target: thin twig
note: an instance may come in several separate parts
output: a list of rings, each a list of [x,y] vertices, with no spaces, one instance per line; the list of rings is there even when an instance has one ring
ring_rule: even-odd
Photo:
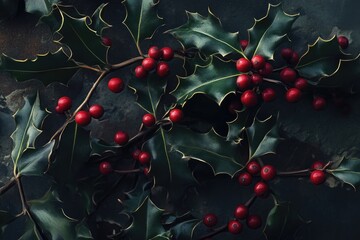
[[[222,232],[226,231],[227,227],[227,224],[225,224],[215,229],[214,230],[214,231],[199,238],[200,240],[204,240],[205,239],[210,238]]]
[[[137,173],[141,172],[141,169],[131,169],[129,170],[114,170],[114,172],[121,174]]]
[[[255,201],[257,197],[254,193],[252,196],[244,205],[249,208]]]
[[[87,69],[98,72],[101,72],[101,69],[96,68],[86,65],[78,65],[80,68]]]
[[[139,57],[135,57],[122,62],[117,64],[112,65],[111,68],[114,69],[118,69],[125,66],[132,64],[136,62],[144,59],[144,57],[142,56],[137,56]]]
[[[308,174],[310,173],[310,169],[306,169],[302,170],[295,171],[281,172],[277,172],[277,176],[298,176],[300,174]]]

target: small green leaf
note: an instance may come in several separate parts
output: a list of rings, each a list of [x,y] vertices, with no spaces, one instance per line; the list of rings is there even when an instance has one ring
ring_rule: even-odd
[[[339,65],[340,57],[344,55],[340,50],[336,35],[331,38],[332,39],[325,40],[319,37],[314,44],[308,46],[308,50],[300,59],[296,69],[301,76],[310,80],[315,83],[322,77],[326,77],[334,73],[337,69]]]
[[[156,9],[159,1],[153,0],[125,0],[121,3],[125,6],[126,11],[126,15],[125,19],[123,23],[129,31],[137,47],[139,47],[140,42],[145,39],[152,37],[157,28],[163,25],[163,19],[158,16]]]
[[[266,226],[264,230],[264,233],[267,240],[282,240],[293,239],[295,235],[298,228],[305,223],[304,221],[293,208],[289,203],[276,203],[269,213],[267,219]]]
[[[123,202],[124,206],[127,211],[134,211],[139,208],[139,207],[148,196],[149,196],[151,188],[152,188],[153,184],[152,182],[149,182],[148,178],[143,175],[140,175],[137,180],[136,185],[131,191],[125,193],[128,199],[124,201]]]
[[[255,20],[255,24],[252,28],[248,30],[249,34],[249,43],[245,51],[246,56],[250,58],[255,55],[261,55],[269,59],[273,59],[273,56],[276,49],[280,44],[287,40],[287,34],[291,29],[292,25],[297,18],[299,14],[292,15],[286,14],[282,9],[281,4],[275,5],[268,4],[268,10],[266,16],[258,20]]]
[[[103,3],[97,8],[91,17],[91,21],[90,28],[96,31],[97,34],[101,36],[104,29],[111,27],[111,25],[106,22],[103,18],[102,13],[103,15],[103,11],[108,4],[109,3]]]
[[[197,224],[202,221],[200,221],[197,219],[191,219],[193,220],[188,220],[180,223],[176,225],[170,229],[170,233],[173,238],[179,240],[187,240],[192,239],[193,235],[193,232]]]
[[[60,1],[58,0],[25,0],[25,11],[39,16],[39,17],[49,14],[52,10],[52,6]]]
[[[115,153],[121,149],[120,145],[110,144],[100,139],[95,138],[91,138],[91,148],[92,150],[90,155],[99,155],[99,156],[109,152],[114,153]]]
[[[126,230],[129,237],[134,240],[146,239],[150,239],[160,235],[165,232],[165,231],[161,223],[161,220],[164,210],[160,209],[148,198],[147,198],[136,211],[132,213],[133,222]]]
[[[193,13],[187,12],[188,19],[187,23],[177,28],[168,31],[183,44],[186,48],[195,47],[199,49],[205,54],[209,56],[218,53],[225,56],[233,52],[244,55],[243,51],[240,49],[240,45],[238,41],[238,33],[230,33],[224,30],[219,19],[209,11],[207,18],[197,13]]]
[[[184,66],[183,66],[186,71],[187,74],[185,75],[190,75],[194,73],[196,68],[196,66],[206,66],[210,64],[212,59],[213,58],[202,56],[203,55],[199,52],[195,54],[194,57],[188,58],[185,59]]]
[[[351,185],[356,191],[356,187],[360,184],[360,159],[358,158],[344,158],[336,169],[328,169],[329,174],[330,173],[338,179],[345,183]]]
[[[236,119],[233,121],[228,123],[229,128],[227,136],[227,140],[230,141],[240,142],[239,141],[241,132],[245,129],[246,123],[248,120],[249,116],[249,112],[244,109],[241,111],[239,111],[236,113],[237,115]]]
[[[31,79],[37,79],[41,81],[46,85],[55,82],[60,82],[66,85],[71,76],[73,76],[79,67],[76,63],[68,58],[65,54],[62,48],[54,53],[48,53],[36,56],[38,57],[30,61],[29,59],[23,60],[17,60],[4,55],[1,56],[0,71],[8,72],[14,76],[18,81],[23,81]]]
[[[205,93],[215,100],[219,105],[221,102],[228,93],[235,91],[236,87],[236,77],[240,75],[236,68],[234,63],[230,61],[228,62],[223,61],[218,58],[214,56],[211,61],[211,63],[205,66],[196,66],[195,72],[191,75],[187,77],[179,77],[179,85],[171,94],[175,96],[180,104],[184,103],[187,99],[191,98],[194,94],[199,93]]]
[[[262,156],[268,153],[274,153],[279,141],[278,131],[278,127],[274,118],[275,117],[270,117],[262,121],[255,118],[253,123],[250,127],[246,129],[246,132],[249,144],[249,159],[251,159]]]

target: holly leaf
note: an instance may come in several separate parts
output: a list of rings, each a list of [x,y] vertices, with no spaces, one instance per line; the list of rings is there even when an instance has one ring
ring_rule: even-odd
[[[194,230],[196,227],[201,221],[200,221],[197,219],[192,219],[180,223],[176,225],[169,230],[170,232],[171,239],[184,240],[188,240],[193,238],[193,234]]]
[[[91,138],[91,154],[89,155],[96,155],[100,156],[106,153],[114,153],[118,152],[121,148],[119,145],[111,144],[107,143],[107,142],[97,138]]]
[[[212,56],[211,63],[205,66],[196,66],[195,71],[193,74],[187,77],[179,77],[179,84],[175,90],[171,94],[177,98],[179,104],[183,103],[197,93],[206,93],[210,97],[215,100],[220,105],[221,102],[228,93],[235,91],[236,87],[236,77],[240,75],[235,66],[234,62],[225,62],[214,56]]]
[[[92,66],[103,66],[107,64],[107,59],[109,47],[102,44],[100,35],[98,35],[96,31],[90,28],[87,22],[91,22],[87,16],[81,17],[74,17],[69,14],[58,7],[53,10],[51,15],[59,14],[61,21],[60,27],[55,31],[61,35],[61,39],[55,41],[64,44],[69,47],[71,53],[70,57],[76,61],[85,64]],[[52,18],[52,15],[47,18]]]
[[[182,127],[175,127],[168,133],[169,137],[169,141],[173,149],[179,151],[183,156],[183,158],[189,158],[204,162],[211,166],[215,174],[219,174],[224,173],[232,176],[244,166],[238,162],[241,161],[241,154],[238,147],[234,142],[226,141],[226,138],[219,136],[212,130],[207,133],[197,133],[186,128]]]
[[[103,18],[102,13],[103,15],[103,11],[108,4],[109,3],[103,3],[97,8],[91,17],[91,21],[90,28],[96,31],[96,33],[100,36],[102,35],[102,31],[107,28],[111,27],[111,25],[106,22]]]
[[[246,123],[248,120],[249,116],[249,112],[244,109],[240,111],[238,111],[236,112],[237,116],[236,119],[231,122],[228,123],[229,128],[228,132],[227,137],[226,139],[229,141],[233,141],[238,142],[242,139],[240,139],[240,135],[245,129]]]
[[[347,184],[348,184],[356,190],[356,185],[357,187],[360,183],[360,159],[358,158],[343,158],[341,162],[336,169],[328,169],[327,171],[338,179]]]
[[[124,206],[127,211],[134,211],[139,208],[139,207],[148,196],[149,196],[151,188],[153,187],[153,182],[150,182],[147,177],[141,174],[138,179],[136,183],[136,186],[130,191],[125,193],[128,199],[124,201],[123,202]]]
[[[60,1],[58,0],[25,0],[25,11],[39,16],[39,17],[49,14],[52,10],[52,6]]]
[[[189,57],[185,59],[184,64],[184,66],[183,66],[186,72],[186,75],[190,75],[194,73],[196,68],[196,66],[206,66],[210,64],[212,59],[209,57],[201,56],[203,55],[199,52],[196,52],[193,57]]]
[[[145,200],[137,210],[132,213],[133,222],[126,230],[128,236],[132,239],[151,239],[165,232],[165,231],[161,223],[161,221],[164,210],[160,209],[147,197]]]
[[[141,41],[148,38],[151,38],[158,27],[162,26],[164,22],[162,18],[157,15],[157,6],[160,0],[125,0],[121,3],[125,6],[126,12],[126,17],[122,23],[126,26],[130,33],[135,43],[138,48]]]
[[[314,44],[308,46],[307,52],[300,58],[299,62],[296,67],[296,69],[301,76],[310,80],[315,84],[320,78],[329,76],[333,74],[337,70],[339,65],[340,57],[344,55],[341,51],[336,36],[334,36],[330,39],[326,40],[319,37]]]
[[[220,21],[209,9],[208,17],[205,17],[197,13],[193,13],[187,12],[188,21],[183,25],[177,28],[167,31],[170,33],[183,44],[186,48],[195,47],[199,49],[205,54],[209,56],[218,53],[225,56],[233,52],[237,53],[244,56],[244,54],[240,47],[238,40],[238,33],[230,33],[224,30]]]
[[[55,82],[59,82],[67,85],[68,80],[75,74],[79,67],[76,63],[68,58],[65,54],[62,48],[61,48],[54,53],[49,53],[37,55],[35,59],[29,60],[31,59],[20,60],[14,59],[3,54],[1,57],[0,71],[9,72],[13,76],[19,81],[23,81],[31,79],[37,79],[41,81],[46,85]]]
[[[276,120],[272,116],[262,121],[255,118],[253,123],[250,127],[246,129],[246,132],[249,144],[249,159],[253,159],[264,155],[270,153],[274,153],[275,150],[278,144],[280,139],[278,133],[278,127],[276,124]]]
[[[18,216],[14,216],[11,214],[9,212],[0,210],[0,234],[3,234],[4,230],[9,223],[10,225],[10,223],[18,218]]]
[[[268,215],[264,232],[265,236],[267,240],[282,240],[293,239],[296,232],[299,227],[305,223],[305,222],[298,214],[289,203],[275,203],[275,206],[271,210]]]
[[[266,16],[258,20],[255,20],[254,26],[248,30],[249,36],[249,43],[245,50],[245,54],[250,58],[255,55],[261,55],[269,59],[273,59],[274,53],[278,46],[288,39],[287,34],[291,29],[292,25],[299,15],[300,14],[296,14],[292,15],[285,13],[282,9],[281,4],[275,5],[269,4]]]

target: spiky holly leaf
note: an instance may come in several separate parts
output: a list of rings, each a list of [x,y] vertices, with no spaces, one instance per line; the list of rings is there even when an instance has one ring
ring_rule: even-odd
[[[114,153],[118,152],[121,148],[119,145],[115,144],[110,144],[100,139],[96,138],[91,138],[91,154],[89,155],[99,155],[99,156],[106,153]]]
[[[225,56],[233,52],[244,55],[243,51],[241,50],[240,45],[238,41],[238,33],[230,33],[224,30],[219,19],[209,10],[208,16],[205,17],[197,13],[193,13],[187,12],[188,19],[187,23],[177,28],[168,31],[183,44],[186,48],[195,47],[199,49],[205,54],[209,56],[218,53]]]
[[[111,27],[111,25],[106,22],[103,18],[103,12],[108,3],[103,3],[96,9],[91,17],[91,21],[90,28],[91,28],[96,31],[97,34],[101,36],[104,29]]]
[[[196,133],[187,128],[175,126],[168,134],[172,148],[182,153],[184,157],[194,159],[209,164],[212,168],[215,174],[219,174],[224,173],[232,176],[244,166],[240,162],[246,163],[246,160],[241,162],[241,154],[238,147],[234,142],[225,140],[226,138],[219,136],[212,130],[207,133]]]
[[[49,14],[52,10],[52,6],[60,1],[58,0],[25,0],[25,11],[39,16],[39,17]]]
[[[148,196],[149,196],[151,188],[153,187],[153,182],[150,182],[148,178],[141,174],[138,178],[136,184],[136,186],[130,191],[125,193],[128,199],[122,202],[124,206],[127,211],[134,211],[139,208],[139,207]]]
[[[248,30],[249,36],[249,43],[245,50],[245,54],[250,58],[255,55],[261,55],[269,59],[273,59],[273,56],[276,49],[280,44],[287,40],[287,34],[291,29],[292,25],[297,18],[299,14],[292,15],[285,13],[282,9],[281,4],[275,5],[269,4],[266,16],[258,20],[255,20],[255,24],[252,28]]]
[[[268,215],[264,232],[265,236],[267,240],[280,240],[293,239],[297,229],[305,223],[305,222],[293,208],[290,203],[278,203],[276,202],[274,207],[271,210]]]
[[[187,74],[185,75],[190,75],[194,73],[196,68],[196,66],[206,66],[210,64],[212,59],[209,57],[203,56],[199,51],[198,53],[194,53],[194,56],[185,59],[184,64],[183,66]]]
[[[30,210],[34,217],[38,225],[48,233],[49,233],[52,239],[92,239],[91,235],[89,230],[85,231],[86,226],[82,224],[79,230],[78,222],[77,220],[70,218],[64,214],[61,201],[59,199],[58,193],[55,191],[48,191],[42,198],[34,200],[28,201],[29,207],[30,205]],[[86,238],[83,237],[85,233]],[[43,210],[46,209],[46,211]]]
[[[23,81],[31,79],[37,79],[41,81],[46,85],[55,82],[60,82],[66,85],[71,76],[73,76],[79,67],[76,63],[68,58],[64,52],[62,48],[61,48],[54,53],[39,54],[35,59],[29,60],[31,59],[20,60],[14,59],[3,54],[1,57],[0,70],[1,71],[9,72],[13,76],[19,81]]]
[[[88,22],[89,20],[87,16],[81,17],[75,17],[64,11],[62,8],[56,7],[48,17],[48,19],[53,19],[53,15],[59,15],[61,24],[55,31],[61,35],[61,39],[56,41],[68,46],[71,52],[70,57],[77,62],[83,63],[92,66],[103,66],[107,64],[107,59],[109,47],[102,44],[101,40],[101,36],[97,34],[97,32],[89,27]],[[56,21],[50,23],[56,24]]]
[[[218,58],[213,56],[210,64],[203,66],[196,66],[195,72],[191,75],[187,77],[179,77],[179,85],[171,94],[175,96],[180,104],[184,103],[188,99],[192,97],[196,93],[205,93],[215,100],[219,105],[223,99],[224,99],[225,95],[236,90],[236,77],[241,74],[237,70],[234,63],[230,61],[229,62],[223,61]]]
[[[340,164],[334,169],[328,169],[328,172],[343,182],[352,186],[356,191],[356,187],[360,184],[360,159],[358,158],[343,158]]]
[[[123,23],[129,31],[135,43],[138,48],[141,41],[148,38],[151,38],[157,28],[163,25],[163,19],[157,15],[157,6],[159,2],[158,0],[125,0],[121,3],[125,6],[126,12],[126,16]]]
[[[262,156],[268,153],[274,153],[275,150],[278,144],[280,139],[278,133],[278,127],[276,123],[276,119],[272,116],[262,121],[255,118],[253,123],[250,127],[246,129],[246,132],[249,144],[249,159],[251,159]]]
[[[149,198],[146,198],[139,208],[131,214],[133,219],[132,224],[126,229],[127,235],[132,239],[151,239],[164,233],[165,231],[161,223],[162,216],[164,211],[156,206]]]
[[[65,184],[76,180],[79,171],[83,168],[87,161],[91,152],[89,132],[80,127],[76,123],[72,123],[68,124],[66,128],[62,134],[60,138],[59,146],[58,146],[54,161],[51,165],[49,173],[51,175],[56,179],[58,183]],[[66,178],[63,176],[66,175]]]
[[[190,220],[184,221],[176,225],[169,230],[169,235],[170,239],[184,240],[188,240],[193,238],[193,234],[195,227],[202,221],[200,221],[197,219],[194,219]]]
[[[241,132],[245,129],[246,123],[248,120],[249,116],[249,112],[244,109],[243,110],[236,112],[237,116],[235,120],[231,122],[228,123],[229,128],[227,136],[227,140],[230,141],[234,141],[239,142]]]
[[[336,36],[334,36],[330,39],[326,40],[319,37],[314,44],[308,46],[307,52],[300,58],[299,62],[296,67],[297,72],[298,71],[299,75],[310,80],[315,84],[320,78],[328,76],[332,74],[337,70],[341,56],[344,56],[340,49]]]

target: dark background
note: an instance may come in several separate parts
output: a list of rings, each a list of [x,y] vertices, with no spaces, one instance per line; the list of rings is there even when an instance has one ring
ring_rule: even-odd
[[[310,240],[315,239],[360,239],[360,230],[358,226],[360,221],[360,194],[347,187],[336,186],[332,189],[326,186],[314,187],[305,180],[288,180],[274,183],[282,200],[293,202],[304,218],[313,221],[305,227],[301,228],[296,239]],[[355,107],[350,115],[342,117],[335,116],[336,120],[332,121],[334,113],[330,110],[326,111],[321,115],[309,116],[307,122],[313,122],[304,134],[301,127],[295,130],[289,126],[300,123],[295,120],[300,113],[293,113],[295,107],[291,106],[280,109],[288,115],[282,115],[282,129],[289,140],[281,144],[278,150],[278,157],[282,162],[276,163],[291,166],[301,165],[309,162],[308,158],[315,159],[319,158],[324,161],[360,143],[358,136],[360,132],[358,121],[360,111]],[[283,2],[283,9],[289,13],[301,13],[294,26],[295,31],[291,37],[294,43],[295,49],[301,53],[305,52],[307,44],[313,43],[317,37],[328,38],[334,34],[344,35],[348,37],[351,45],[348,51],[356,55],[360,50],[360,17],[359,12],[360,2],[353,0],[301,0],[293,1],[287,0]],[[268,3],[276,4],[280,1],[210,0],[162,0],[159,6],[159,15],[163,17],[167,25],[161,28],[159,32],[176,27],[186,22],[186,16],[185,11],[196,12],[206,16],[208,6],[214,14],[220,18],[225,29],[232,32],[239,31],[241,38],[247,38],[246,30],[252,26],[255,18],[263,17],[266,13]],[[23,12],[20,4],[18,13],[0,23],[0,52],[18,59],[33,58],[39,53],[44,53],[57,48],[51,43],[52,35],[49,29],[43,24],[36,25],[38,19],[34,16]],[[1,123],[0,134],[0,181],[5,182],[12,175],[10,155],[12,143],[9,137],[15,127],[11,115],[22,105],[22,97],[44,87],[38,81],[34,80],[27,82],[19,83],[5,74],[0,74],[0,119]],[[134,99],[128,92],[113,105],[101,91],[106,88],[103,83],[95,95],[95,99],[103,103],[107,110],[106,115],[108,120],[101,122],[92,123],[91,127],[98,136],[108,140],[116,125],[125,125],[135,132],[139,126],[131,120],[142,115],[139,108],[130,101]],[[114,27],[104,32],[114,40],[110,56],[115,63],[127,59],[136,54],[136,49],[129,48],[129,35],[122,25],[125,12],[120,0],[110,1],[110,5],[105,11],[105,19]],[[66,0],[63,4],[72,4],[82,13],[89,15],[104,1],[86,0]],[[180,47],[172,40],[158,33],[152,42],[161,46],[163,42],[170,42],[175,47]],[[48,101],[55,101],[63,89],[54,88],[53,95],[48,97]],[[326,129],[321,129],[317,126],[329,121],[334,125]],[[311,144],[304,144],[299,141],[308,140]],[[148,46],[150,42],[145,42],[144,47]],[[314,138],[306,136],[309,132]]]

